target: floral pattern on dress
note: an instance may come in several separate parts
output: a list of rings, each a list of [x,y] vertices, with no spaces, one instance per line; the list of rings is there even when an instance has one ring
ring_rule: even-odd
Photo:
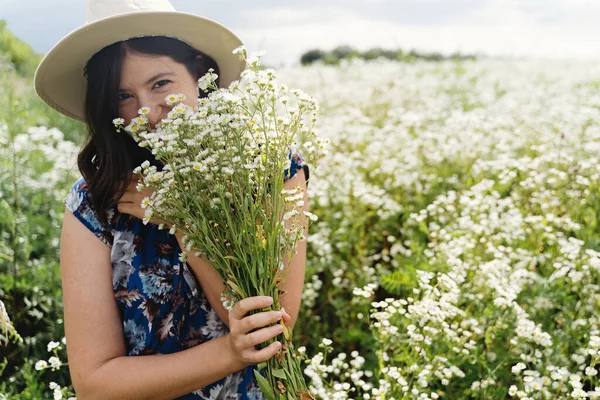
[[[133,259],[136,255],[134,239],[135,236],[133,232],[129,231],[115,232],[113,243],[111,250],[111,259],[113,266],[112,271],[113,285],[113,289],[117,289],[119,287],[126,287],[130,275],[134,272]]]
[[[107,228],[101,224],[97,215],[91,206],[89,191],[85,179],[81,178],[75,182],[64,201],[67,209],[105,244],[111,248],[112,276],[113,292],[123,325],[124,339],[128,356],[159,354],[168,354],[188,349],[228,333],[228,328],[213,309],[202,291],[199,283],[187,264],[179,259],[181,249],[175,236],[151,223],[144,225],[141,220],[126,214],[122,214],[115,208],[107,213],[110,224]],[[263,396],[254,377],[255,366],[250,366],[213,383],[177,399],[182,400],[203,399],[244,400],[262,400]],[[300,168],[304,169],[307,181],[309,176],[308,167],[297,147],[293,146],[289,154],[290,167],[284,171],[284,181],[293,177]]]

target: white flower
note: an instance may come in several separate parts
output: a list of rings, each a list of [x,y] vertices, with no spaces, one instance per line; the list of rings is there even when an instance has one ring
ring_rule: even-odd
[[[245,45],[240,45],[232,51],[232,54],[245,53],[246,51]]]
[[[152,217],[152,211],[150,208],[146,208],[144,215],[142,219],[142,221],[144,225],[148,224]]]
[[[59,358],[57,357],[50,357],[48,361],[53,370],[58,369],[60,369],[60,367],[62,364]]]
[[[331,340],[327,338],[323,338],[321,342],[327,346],[331,345],[332,344],[332,340]]]
[[[138,114],[142,115],[146,115],[149,114],[150,110],[150,107],[143,107],[138,110]]]
[[[59,400],[63,398],[63,395],[60,389],[55,389],[53,393],[54,400]]]
[[[60,386],[56,383],[54,382],[50,382],[49,384],[49,388],[52,390],[54,390],[58,388],[59,390]]]
[[[228,294],[224,292],[221,295],[221,304],[222,302],[224,308],[228,311],[232,311],[235,305],[235,300]]]
[[[35,369],[39,371],[40,370],[42,370],[48,367],[48,363],[44,360],[39,360],[35,365]]]
[[[303,211],[303,214],[309,217],[311,219],[309,220],[316,221],[318,219],[317,215],[316,215],[312,213],[307,211]]]
[[[134,124],[142,125],[146,124],[148,122],[147,117],[148,116],[142,115],[144,116],[137,117],[132,119],[132,122],[136,123]]]
[[[172,94],[168,95],[165,99],[166,104],[170,106],[172,106],[176,104],[177,103],[182,101],[182,99],[185,99],[185,95],[184,95],[180,93],[178,94]]]
[[[49,352],[53,350],[54,348],[58,348],[60,345],[60,343],[58,342],[52,341],[48,343],[47,347],[47,351]]]
[[[283,219],[285,221],[289,220],[289,219],[298,214],[298,211],[296,209],[292,209],[292,210],[284,214]]]
[[[126,121],[122,118],[116,118],[112,120],[114,126],[118,128],[123,126],[125,122]]]
[[[519,375],[522,370],[526,368],[526,365],[523,363],[519,363],[512,367],[512,373],[516,375]]]

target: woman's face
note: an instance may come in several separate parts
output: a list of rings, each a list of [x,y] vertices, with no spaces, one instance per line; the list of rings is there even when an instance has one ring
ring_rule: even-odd
[[[126,54],[123,64],[118,98],[119,104],[119,117],[124,118],[126,126],[134,118],[138,116],[138,111],[142,106],[150,107],[148,118],[150,124],[153,128],[161,119],[167,118],[167,114],[173,107],[166,104],[165,98],[170,94],[183,93],[186,97],[184,103],[192,107],[196,106],[198,101],[197,88],[197,81],[188,71],[184,65],[174,61],[169,56],[135,54]]]

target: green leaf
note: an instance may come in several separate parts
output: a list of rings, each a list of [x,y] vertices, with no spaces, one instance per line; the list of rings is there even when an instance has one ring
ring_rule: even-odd
[[[12,207],[10,205],[6,200],[2,199],[0,199],[0,224],[4,224],[8,225],[13,223],[14,216]]]
[[[271,371],[272,375],[281,379],[286,379],[286,377],[285,373],[283,369],[275,369]]]
[[[254,369],[254,374],[260,389],[263,393],[267,400],[276,400],[275,394],[272,388],[265,378],[261,375],[259,371],[255,370]]]
[[[420,222],[419,225],[419,230],[423,233],[427,235],[429,235],[429,231],[426,224],[424,222]]]
[[[381,276],[380,281],[381,286],[389,293],[395,295],[401,295],[405,291],[409,290],[414,284],[416,280],[416,274],[413,272],[415,268],[411,265],[407,265],[405,270],[396,270],[392,272],[385,275]]]

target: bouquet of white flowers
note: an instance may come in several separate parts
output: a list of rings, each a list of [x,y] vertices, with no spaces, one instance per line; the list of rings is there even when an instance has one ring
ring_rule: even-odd
[[[273,298],[273,309],[280,309],[286,254],[290,260],[299,240],[304,240],[304,227],[294,222],[294,216],[301,213],[304,190],[299,185],[296,189],[284,190],[283,172],[290,167],[289,155],[297,135],[303,144],[302,153],[312,166],[316,166],[320,157],[325,153],[326,140],[317,137],[314,127],[317,121],[318,102],[300,91],[276,83],[274,70],[261,70],[260,56],[246,57],[246,50],[242,47],[235,50],[248,65],[240,80],[232,82],[228,89],[218,88],[215,84],[216,74],[211,70],[197,82],[203,91],[214,89],[193,108],[182,103],[183,95],[174,94],[167,97],[167,103],[174,106],[169,113],[152,131],[147,123],[148,108],[142,108],[125,130],[131,134],[140,146],[149,148],[164,167],[160,170],[146,162],[133,171],[142,176],[137,190],[155,189],[151,197],[144,199],[145,224],[153,217],[167,222],[174,233],[175,228],[185,233],[182,241],[185,248],[205,257],[220,275],[227,289],[222,298],[227,309],[241,299],[251,296],[269,296]],[[259,370],[266,372],[265,376],[255,370],[255,375],[263,393],[269,400],[310,398],[300,367],[300,359],[292,343],[292,331],[283,325],[282,348],[275,357],[259,365]],[[316,215],[303,211],[310,220],[317,220]],[[113,122],[120,129],[123,125],[123,120],[117,119]]]

